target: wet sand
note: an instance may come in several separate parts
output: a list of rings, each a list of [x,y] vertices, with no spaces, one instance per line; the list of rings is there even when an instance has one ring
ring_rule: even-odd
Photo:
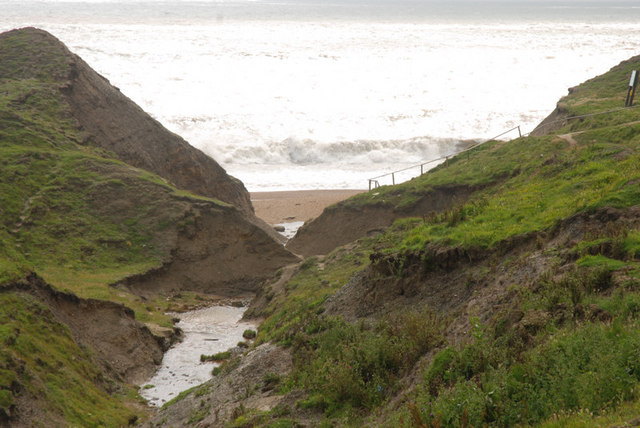
[[[365,192],[367,190],[314,190],[292,191],[258,192],[251,192],[251,200],[257,216],[272,225],[296,222],[303,222],[318,217],[326,207],[348,198],[359,193]]]

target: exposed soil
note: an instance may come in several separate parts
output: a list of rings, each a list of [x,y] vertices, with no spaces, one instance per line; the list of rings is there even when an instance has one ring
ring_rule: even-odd
[[[81,346],[91,349],[101,369],[106,373],[116,379],[131,384],[138,384],[151,375],[162,360],[163,352],[171,345],[171,340],[153,335],[148,328],[136,320],[133,311],[123,305],[114,302],[91,299],[82,299],[73,294],[57,291],[35,274],[31,274],[25,281],[9,284],[0,288],[0,293],[17,292],[31,294],[47,306],[58,321],[68,327],[75,341]]]
[[[82,183],[83,204],[89,215],[110,224],[133,224],[140,233],[140,243],[132,243],[120,238],[96,243],[116,250],[138,245],[135,254],[146,261],[163,258],[161,268],[129,278],[114,286],[123,286],[143,296],[164,292],[168,294],[185,290],[214,294],[221,297],[245,296],[253,292],[279,268],[299,260],[277,241],[278,234],[263,221],[255,217],[248,193],[240,182],[227,174],[216,162],[158,123],[47,32],[30,28],[0,34],[0,56],[11,59],[0,64],[0,76],[4,78],[25,79],[36,78],[59,89],[62,107],[77,123],[84,140],[75,143],[97,146],[105,151],[105,160],[114,157],[126,163],[87,160],[83,167],[96,173],[97,179],[89,185]],[[27,293],[46,304],[59,322],[68,326],[75,341],[95,356],[95,362],[112,380],[135,384],[150,378],[174,336],[157,337],[135,319],[132,311],[121,304],[81,298],[55,290],[38,277],[32,276],[26,281],[11,284],[0,291]],[[285,353],[261,349],[248,369],[237,376],[238,382],[253,378],[254,374],[268,371],[286,372],[290,362]],[[143,170],[154,172],[166,182],[189,192],[223,201],[228,204],[221,204],[178,193],[154,179],[141,178]],[[16,403],[28,422],[28,412],[37,413],[43,399]],[[262,365],[271,355],[278,357],[271,367]],[[53,426],[63,426],[65,421],[51,421]],[[266,399],[264,407],[279,399]],[[91,248],[87,247],[87,257],[91,256]],[[15,227],[23,227],[22,220]]]
[[[592,213],[581,213],[568,218],[549,231],[517,236],[502,242],[491,250],[477,250],[454,247],[429,247],[424,252],[390,256],[372,254],[372,265],[348,283],[325,302],[325,314],[340,316],[352,321],[363,318],[374,318],[400,310],[428,306],[441,314],[453,317],[448,329],[450,343],[456,343],[469,335],[469,318],[476,317],[484,323],[502,311],[508,311],[516,297],[511,287],[515,285],[534,288],[544,274],[555,275],[560,274],[575,261],[576,256],[569,249],[590,236],[597,236],[605,230],[621,230],[640,225],[640,205],[626,210],[604,208]],[[515,322],[529,323],[523,313]]]
[[[603,232],[640,226],[640,205],[624,210],[606,208],[590,213],[581,213],[568,218],[546,231],[512,237],[498,244],[492,249],[465,249],[460,247],[430,246],[424,252],[395,255],[372,254],[372,265],[355,276],[324,303],[324,314],[341,317],[351,322],[382,317],[386,315],[421,308],[432,308],[446,320],[447,343],[451,345],[462,344],[471,337],[472,320],[477,319],[482,325],[493,325],[499,319],[503,321],[506,329],[514,329],[525,344],[536,330],[544,326],[548,319],[566,316],[568,309],[560,307],[550,312],[538,309],[525,312],[513,309],[520,297],[517,290],[530,289],[535,292],[543,278],[560,278],[579,256],[571,248],[581,241],[598,236]],[[291,405],[292,417],[302,423],[311,416],[294,406],[301,393],[294,391],[281,397],[266,397],[251,391],[252,382],[256,384],[259,374],[251,380],[239,377],[238,368],[223,377],[207,383],[207,397],[218,397],[198,400],[193,394],[184,401],[162,411],[153,421],[175,426],[185,426],[189,416],[200,409],[210,410],[202,424],[222,427],[228,418],[238,417],[242,408],[272,408],[263,404],[276,400],[281,405]],[[258,319],[272,296],[285,292],[284,286],[298,266],[292,265],[283,269],[279,277],[260,292],[245,315],[249,318]],[[421,381],[419,368],[433,357],[435,351],[423,356],[424,361],[416,365],[416,370],[400,382],[405,392]],[[581,316],[587,319],[607,320],[610,316],[603,310],[590,306],[581,309]],[[398,399],[390,401],[389,406],[399,405],[404,394],[398,394]],[[236,397],[221,404],[220,397]],[[308,420],[310,426],[314,426],[314,420]],[[270,370],[279,373],[274,365]]]
[[[252,320],[257,322],[263,319],[262,315],[267,308],[273,298],[277,296],[282,295],[286,292],[286,285],[288,282],[297,271],[301,263],[296,263],[287,266],[281,269],[274,279],[270,281],[258,290],[249,308],[244,314],[243,319],[248,320]]]
[[[219,374],[174,405],[161,409],[153,419],[145,425],[151,427],[159,425],[176,427],[193,426],[197,421],[197,426],[208,427],[223,427],[227,421],[244,413],[244,409],[256,409],[262,411],[269,411],[285,400],[285,396],[277,394],[278,376],[285,377],[291,371],[293,364],[290,354],[286,349],[269,344],[263,344],[247,353],[231,364],[233,368]]]
[[[16,78],[41,77],[41,59],[54,55],[57,60],[66,62],[65,67],[58,68],[52,78],[59,80],[61,89],[71,108],[71,113],[86,134],[87,141],[113,153],[121,160],[133,166],[153,172],[171,182],[177,187],[205,196],[219,199],[235,206],[245,213],[253,213],[248,193],[240,181],[228,175],[222,167],[210,157],[188,144],[184,139],[169,131],[90,67],[80,58],[71,52],[56,38],[45,31],[33,28],[16,29],[29,39],[28,52],[32,57],[30,63],[32,68],[21,69],[21,76],[10,76]],[[6,32],[3,37],[11,37],[11,32]]]
[[[173,242],[170,258],[160,268],[125,279],[121,282],[136,294],[147,295],[163,292],[169,294],[187,290],[226,296],[242,296],[256,291],[264,280],[271,277],[278,268],[299,260],[271,238],[264,230],[249,222],[244,221],[234,208],[218,206],[207,202],[193,204],[185,214],[180,226],[167,232],[167,239]]]
[[[87,192],[85,202],[91,206],[91,214],[112,223],[124,224],[136,213],[135,226],[152,234],[149,244],[157,254],[164,258],[162,268],[124,281],[135,291],[141,294],[190,290],[229,296],[255,291],[259,284],[281,266],[294,262],[298,259],[282,247],[283,237],[254,215],[248,193],[240,182],[229,176],[215,161],[163,127],[70,51],[56,38],[42,30],[27,28],[4,33],[0,38],[0,44],[21,42],[19,47],[9,46],[1,52],[4,56],[14,54],[16,63],[7,68],[15,79],[36,78],[55,83],[68,103],[69,115],[76,120],[86,138],[83,143],[97,145],[128,164],[101,162],[87,163],[86,168],[112,180],[97,181],[77,192]],[[226,206],[186,196],[178,196],[169,188],[140,177],[141,172],[137,167],[153,172],[179,188],[201,195],[218,199],[233,205]],[[132,245],[124,242],[103,242],[108,246]]]
[[[531,131],[529,135],[538,137],[550,134],[557,130],[562,128],[567,125],[568,112],[561,99],[557,104],[556,108],[539,124]]]
[[[327,208],[318,218],[303,226],[294,237],[288,242],[286,247],[293,252],[307,257],[314,255],[325,255],[340,246],[353,241],[368,234],[380,231],[391,225],[394,221],[400,218],[422,216],[427,215],[432,212],[440,212],[450,208],[455,205],[463,203],[478,189],[468,186],[441,186],[433,189],[411,205],[399,209],[386,204],[356,206],[342,202]]]

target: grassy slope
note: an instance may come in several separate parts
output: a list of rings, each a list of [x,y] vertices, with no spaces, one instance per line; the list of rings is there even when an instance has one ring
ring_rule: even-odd
[[[125,303],[135,309],[139,319],[167,324],[167,320],[155,310],[151,311],[136,298],[107,286],[119,279],[160,265],[168,252],[161,239],[162,231],[173,223],[178,222],[184,207],[173,195],[183,195],[154,175],[130,167],[87,145],[83,145],[80,133],[75,129],[58,92],[53,85],[35,79],[19,80],[1,79],[0,85],[0,220],[4,224],[0,232],[0,264],[5,267],[0,274],[2,280],[28,269],[34,270],[54,285],[71,291],[83,297],[108,299]]]
[[[382,236],[362,240],[353,251],[338,250],[324,260],[309,259],[288,284],[285,296],[275,296],[259,334],[259,340],[275,340],[292,347],[297,368],[282,390],[302,388],[309,394],[297,403],[299,408],[321,410],[329,421],[359,425],[366,415],[378,414],[373,426],[383,420],[391,426],[440,426],[537,424],[548,420],[547,426],[602,426],[638,413],[636,401],[640,396],[640,337],[638,329],[640,231],[621,229],[614,224],[568,250],[578,259],[563,265],[564,275],[538,278],[535,290],[515,283],[514,311],[549,314],[561,307],[568,319],[545,318],[531,343],[521,344],[515,331],[501,329],[507,320],[497,315],[491,325],[477,325],[470,334],[471,343],[462,347],[447,347],[439,326],[447,324],[424,307],[375,324],[352,325],[320,315],[323,300],[369,263],[365,256],[374,251],[402,257],[403,252],[420,252],[431,244],[491,249],[504,239],[524,233],[550,230],[570,215],[609,206],[623,209],[640,204],[640,123],[640,110],[633,109],[570,121],[565,128],[549,136],[488,143],[413,181],[353,197],[349,204],[408,204],[433,186],[445,184],[493,184],[492,188],[477,194],[465,205],[429,218],[400,220]],[[630,69],[640,67],[638,57],[574,89],[560,104],[571,115],[595,113],[623,106]],[[399,380],[416,369],[419,381],[395,410],[379,413],[387,401],[402,391]],[[586,307],[608,314],[603,321],[580,318],[576,313]],[[417,368],[416,362],[432,349],[441,349],[432,360],[428,358]],[[577,145],[557,136],[572,132]],[[261,423],[278,420],[277,416],[266,414]]]
[[[68,329],[56,321],[47,307],[29,295],[18,293],[0,293],[0,300],[0,396],[0,412],[11,413],[11,407],[16,404],[19,413],[35,412],[28,416],[30,426],[124,426],[137,419],[140,411],[127,404],[136,398],[136,391],[118,387],[103,377],[102,373],[94,366],[90,355],[75,343]],[[45,404],[30,407],[29,400]]]
[[[68,73],[66,61],[45,46],[33,56],[32,49],[39,49],[19,32],[3,39],[0,56],[0,285],[23,278],[28,271],[35,271],[55,287],[73,292],[82,297],[104,299],[120,302],[134,309],[138,320],[169,326],[172,321],[164,314],[171,304],[160,295],[155,301],[146,301],[109,285],[124,277],[160,266],[170,250],[162,236],[166,229],[179,223],[189,199],[198,199],[174,188],[158,177],[115,160],[110,154],[93,147],[82,132],[78,130],[59,89]],[[76,346],[66,329],[56,322],[46,308],[26,296],[4,291],[0,296],[0,349],[0,409],[6,412],[15,400],[14,395],[29,396],[43,403],[42,413],[32,420],[46,425],[48,416],[57,423],[81,426],[125,426],[132,413],[122,403],[132,398],[122,392],[111,396],[100,374],[91,367],[90,355]],[[13,379],[25,389],[11,392]],[[192,293],[182,293],[186,300],[198,298]]]

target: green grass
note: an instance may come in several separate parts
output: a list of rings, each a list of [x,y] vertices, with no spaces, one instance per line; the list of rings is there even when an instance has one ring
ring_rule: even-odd
[[[68,79],[71,70],[68,61],[68,53],[63,46],[54,39],[48,38],[41,38],[36,44],[30,32],[15,31],[11,33],[5,33],[0,41],[0,75],[6,78],[23,79],[35,78],[48,83],[62,83]]]
[[[399,244],[388,249],[389,252],[421,250],[428,244],[433,242],[448,245],[458,245],[468,247],[490,247],[512,236],[550,229],[559,221],[581,211],[588,211],[607,206],[623,208],[640,203],[640,190],[633,183],[640,178],[640,157],[633,149],[637,141],[618,138],[608,141],[606,132],[600,130],[597,135],[585,131],[582,137],[593,141],[586,145],[570,149],[562,142],[551,137],[520,139],[495,148],[494,159],[484,159],[481,163],[491,168],[493,162],[506,163],[516,158],[520,163],[516,174],[485,191],[480,191],[468,202],[439,215],[426,217],[412,229],[402,231]],[[640,136],[640,125],[633,125],[626,128],[626,138],[630,135]],[[430,182],[447,172],[443,170],[421,178],[425,182]],[[462,159],[458,163],[471,165],[476,161]]]
[[[95,366],[89,354],[77,346],[66,327],[57,322],[49,309],[29,295],[17,293],[1,293],[0,298],[0,349],[0,408],[6,409],[17,403],[16,390],[21,395],[43,403],[44,412],[36,423],[46,424],[63,419],[66,424],[80,426],[125,426],[135,413],[124,404],[130,399],[125,391],[114,393],[102,374]]]
[[[261,325],[258,332],[257,344],[272,341],[289,344],[299,324],[309,315],[320,309],[323,302],[349,279],[353,275],[367,266],[369,249],[358,249],[353,251],[345,249],[338,249],[321,261],[316,258],[310,258],[300,265],[299,270],[286,285],[286,295],[273,298],[264,314],[269,316]]]
[[[185,215],[194,200],[229,207],[217,200],[197,196],[177,189],[156,175],[130,166],[117,160],[113,154],[92,145],[91,138],[81,131],[61,90],[67,84],[71,71],[68,53],[54,41],[46,40],[36,43],[25,32],[14,32],[0,37],[0,286],[21,280],[29,272],[35,272],[56,288],[82,297],[120,302],[133,309],[137,319],[152,326],[171,327],[172,323],[166,312],[201,302],[196,293],[183,293],[179,296],[158,296],[144,300],[122,289],[111,286],[124,278],[159,267],[170,257],[172,237],[185,222]],[[53,322],[43,305],[15,300],[0,304],[1,332],[12,342],[12,326],[23,332],[15,339],[20,348],[0,346],[1,366],[0,406],[6,410],[16,401],[15,394],[30,396],[46,409],[45,420],[36,423],[47,424],[46,416],[51,414],[53,424],[75,426],[126,426],[132,413],[122,403],[137,400],[135,395],[109,394],[104,391],[123,387],[105,384],[98,371],[91,367],[90,355],[77,347],[67,332]],[[19,393],[10,389],[13,380],[28,388]],[[53,329],[53,343],[45,343],[45,334]],[[4,293],[0,299],[11,299],[13,295]],[[18,379],[11,379],[8,373],[19,374]],[[35,347],[26,349],[27,342]]]
[[[529,315],[532,324],[515,326],[505,314],[495,313],[486,326],[475,322],[467,345],[448,347],[434,329],[426,342],[403,321],[393,335],[387,329],[388,317],[377,323],[349,324],[340,319],[323,316],[323,301],[368,265],[367,254],[380,253],[400,258],[406,253],[425,253],[430,247],[455,246],[490,251],[515,236],[537,233],[552,235],[563,221],[578,213],[594,213],[605,207],[624,209],[640,204],[640,123],[640,109],[630,109],[573,121],[555,134],[577,131],[574,145],[556,135],[520,138],[507,142],[490,142],[453,159],[418,178],[397,186],[385,186],[349,199],[341,207],[384,206],[398,210],[410,207],[434,191],[473,190],[471,198],[442,213],[427,213],[422,218],[400,219],[382,235],[336,251],[329,257],[307,259],[286,286],[285,295],[273,298],[257,340],[272,340],[291,347],[295,365],[292,375],[283,381],[283,390],[304,390],[306,394],[297,404],[300,411],[317,411],[330,424],[361,425],[366,414],[372,414],[371,426],[384,419],[388,426],[501,426],[551,424],[586,426],[624,418],[626,408],[637,408],[640,374],[638,319],[640,312],[640,233],[635,226],[613,224],[589,233],[572,248],[555,249],[564,274],[542,275],[535,284],[512,284],[515,295],[511,308]],[[623,106],[629,72],[639,64],[623,64],[606,76],[588,81],[561,102],[569,115],[592,113]],[[406,394],[397,412],[383,406],[401,390],[398,381],[436,346],[441,349],[419,369],[421,379]],[[401,268],[389,280],[402,279]],[[439,324],[433,320],[419,323],[423,326]],[[505,262],[506,267],[518,265],[515,260]]]
[[[225,351],[210,355],[201,354],[200,359],[201,362],[207,362],[211,361],[216,362],[227,360],[231,358],[232,354],[230,351]]]
[[[52,81],[33,75],[23,79],[10,79],[11,73],[3,73],[0,82],[0,226],[0,281],[5,282],[23,277],[26,271],[35,271],[57,288],[73,292],[81,297],[112,300],[123,303],[133,308],[139,320],[169,327],[171,318],[163,314],[167,306],[163,296],[152,302],[143,302],[135,296],[109,286],[130,275],[138,274],[160,266],[169,256],[170,246],[166,234],[167,229],[182,224],[185,211],[192,200],[201,200],[227,206],[211,198],[201,198],[175,188],[154,174],[131,167],[113,158],[111,154],[93,146],[78,129],[56,85]]]
[[[542,277],[533,286],[518,285],[514,307],[541,316],[535,331],[521,331],[497,314],[487,326],[476,323],[466,346],[446,346],[441,317],[424,308],[354,324],[323,315],[324,301],[369,264],[369,254],[421,253],[431,246],[456,246],[490,250],[516,235],[553,231],[562,220],[581,212],[590,213],[604,207],[626,208],[640,204],[640,124],[640,110],[634,108],[575,120],[554,134],[574,132],[575,146],[555,135],[486,143],[407,183],[379,188],[351,199],[342,206],[384,205],[396,210],[408,209],[433,192],[464,190],[472,196],[443,213],[425,213],[421,218],[399,220],[382,235],[333,252],[325,258],[308,258],[266,309],[255,343],[273,341],[292,348],[295,369],[288,378],[277,380],[280,390],[304,390],[298,409],[320,412],[332,422],[357,426],[367,414],[374,413],[403,390],[401,381],[413,371],[419,380],[397,412],[387,416],[391,425],[505,426],[565,421],[578,425],[594,416],[624,415],[624,403],[637,402],[640,377],[638,318],[640,311],[639,231],[634,229],[588,236],[568,251],[576,262],[560,277]],[[171,309],[164,296],[146,302],[108,285],[160,265],[170,252],[164,233],[172,224],[183,224],[186,201],[196,197],[173,187],[153,174],[131,168],[97,148],[79,131],[59,91],[70,71],[64,52],[47,43],[32,44],[18,32],[0,42],[0,278],[0,283],[16,280],[32,269],[56,287],[87,297],[119,301],[135,309],[137,319],[169,327],[163,312]],[[7,293],[0,295],[0,359],[0,408],[9,409],[15,402],[16,381],[28,394],[43,401],[54,419],[73,425],[124,425],[132,415],[121,396],[109,397],[102,376],[91,364],[90,355],[75,345],[66,329],[56,322],[46,308],[27,296]],[[623,106],[630,69],[638,68],[638,62],[625,64],[576,88],[559,106],[567,116],[597,113]],[[283,426],[293,424],[289,412],[261,415],[241,408],[234,423],[240,425],[264,416],[263,422]],[[210,411],[206,408],[192,411],[189,422],[199,422]],[[428,364],[416,368],[416,364],[440,348]],[[36,67],[25,67],[34,56],[42,59]],[[193,389],[177,396],[175,401],[199,390]]]
[[[415,398],[422,424],[440,422],[445,426],[461,426],[464,417],[474,426],[512,426],[518,424],[536,424],[551,418],[554,414],[587,411],[596,414],[613,409],[625,401],[635,400],[640,382],[639,361],[636,355],[640,340],[636,321],[608,326],[598,323],[593,323],[560,329],[545,342],[519,355],[511,355],[508,347],[490,338],[481,338],[461,350],[444,350],[448,353],[445,364],[441,363],[440,353],[426,374],[422,388]],[[438,369],[434,369],[437,363],[441,364]]]
[[[385,318],[373,325],[362,323],[353,325],[336,318],[312,318],[306,321],[292,340],[292,351],[297,364],[289,383],[297,387],[304,387],[310,394],[308,398],[297,403],[300,408],[313,408],[323,411],[328,417],[338,416],[351,409],[370,409],[382,403],[397,393],[396,382],[401,376],[406,375],[420,357],[442,342],[441,321],[433,312],[408,312]]]

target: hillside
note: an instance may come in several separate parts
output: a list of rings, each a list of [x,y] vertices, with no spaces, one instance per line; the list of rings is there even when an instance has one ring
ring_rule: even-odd
[[[5,32],[0,40],[0,78],[22,80],[33,79],[44,81],[59,91],[80,138],[80,143],[102,148],[116,155],[118,159],[129,165],[152,172],[179,188],[204,196],[221,200],[235,206],[244,212],[253,212],[248,193],[240,181],[228,175],[213,159],[191,146],[180,137],[170,132],[124,95],[106,79],[94,71],[80,58],[72,53],[58,40],[47,32],[33,28]]]
[[[75,425],[123,426],[148,412],[131,387],[154,371],[168,345],[175,337],[167,310],[206,302],[214,296],[249,296],[280,267],[297,261],[254,216],[246,190],[212,160],[154,121],[47,32],[29,28],[0,34],[0,260],[0,316],[3,320],[0,332],[0,425]]]
[[[396,427],[485,426],[624,426],[636,424],[640,409],[640,336],[638,328],[640,297],[640,109],[623,108],[630,70],[640,68],[640,56],[574,88],[559,103],[562,117],[542,135],[486,143],[405,184],[379,188],[335,205],[305,227],[288,247],[302,254],[313,255],[300,264],[283,269],[279,278],[262,288],[247,315],[262,320],[255,349],[222,367],[214,379],[163,408],[153,421],[181,427],[194,423],[239,426],[384,426]],[[290,356],[292,364],[276,372],[245,376],[256,354],[275,344]],[[218,387],[229,379],[242,379],[236,394],[223,405],[217,401]]]
[[[493,156],[494,144],[481,147],[468,155],[476,155],[476,162],[462,162],[467,156],[456,158],[449,162],[445,173],[438,173],[444,166],[439,166],[425,179],[415,179],[397,186],[386,186],[339,203],[329,208],[314,221],[304,225],[296,236],[286,244],[288,249],[303,255],[325,255],[335,248],[370,233],[374,233],[391,225],[395,220],[414,216],[421,217],[447,210],[456,205],[462,205],[474,194],[492,192],[514,177],[522,175],[525,159],[519,159],[506,153],[507,150],[518,150],[518,148],[504,149],[497,156]],[[597,77],[569,90],[569,95],[559,101],[555,110],[532,132],[530,136],[559,135],[561,144],[567,141],[564,137],[587,130],[610,127],[634,122],[638,117],[635,109],[623,109],[626,93],[625,78],[627,83],[632,69],[637,68],[638,57],[635,57],[620,64],[605,75]],[[545,157],[553,146],[541,147],[544,152],[541,157]],[[536,140],[527,138],[523,144]],[[610,112],[605,114],[591,115],[599,112]],[[568,121],[569,116],[578,118]],[[533,154],[524,152],[525,157]],[[486,159],[488,164],[481,164]]]

